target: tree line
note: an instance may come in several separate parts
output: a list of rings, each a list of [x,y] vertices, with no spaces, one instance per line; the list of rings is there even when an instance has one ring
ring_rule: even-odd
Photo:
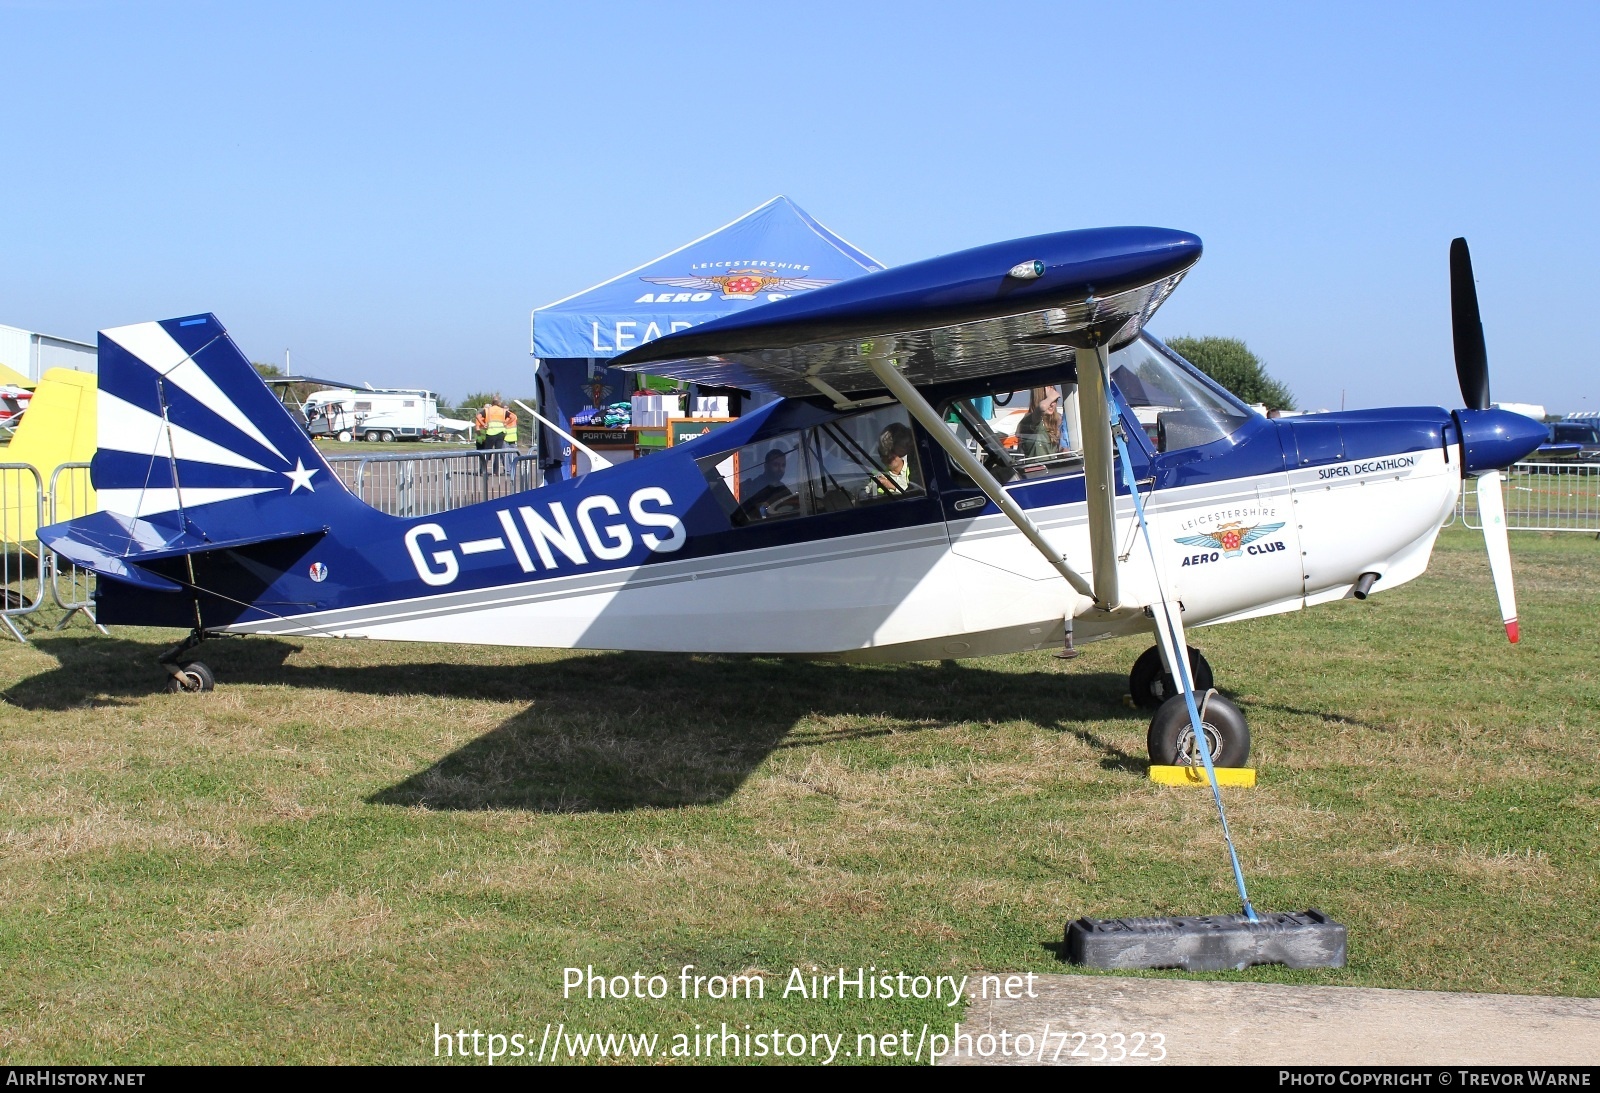
[[[1214,336],[1194,337],[1185,335],[1164,340],[1166,345],[1247,404],[1264,404],[1268,410],[1297,410],[1294,397],[1285,385],[1268,374],[1263,363],[1240,339]]]

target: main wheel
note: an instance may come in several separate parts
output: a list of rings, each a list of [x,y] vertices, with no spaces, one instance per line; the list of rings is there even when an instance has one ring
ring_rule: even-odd
[[[1170,697],[1179,693],[1173,676],[1163,670],[1159,647],[1152,646],[1135,661],[1129,675],[1129,692],[1137,706],[1153,709],[1159,707]],[[1191,681],[1197,693],[1203,693],[1214,686],[1214,677],[1208,661],[1195,647],[1187,646]]]
[[[213,691],[215,683],[214,677],[210,669],[202,662],[195,661],[181,666],[178,674],[168,676],[166,687],[168,693],[199,693]]]
[[[1201,725],[1210,748],[1212,764],[1218,767],[1241,767],[1249,760],[1250,734],[1244,714],[1231,702],[1213,689],[1196,693],[1197,708],[1201,709]],[[1194,747],[1195,739],[1185,700],[1179,693],[1164,701],[1152,720],[1146,740],[1152,765],[1204,765]]]
[[[337,439],[342,443],[348,443],[352,441],[353,435],[350,430],[341,430],[338,434]]]

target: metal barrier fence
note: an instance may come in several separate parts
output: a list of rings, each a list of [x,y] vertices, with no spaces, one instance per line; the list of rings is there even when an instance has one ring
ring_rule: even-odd
[[[27,641],[16,621],[37,611],[44,603],[46,577],[37,546],[37,529],[44,517],[44,493],[38,472],[31,464],[0,464],[0,622],[20,641]]]
[[[534,488],[539,482],[537,460],[529,454],[509,449],[502,450],[409,454],[404,453],[326,457],[336,474],[351,492],[373,507],[394,516],[417,517],[458,508]]]
[[[31,631],[39,626],[30,618],[45,605],[47,592],[51,601],[65,613],[53,628],[61,631],[79,611],[93,621],[92,574],[41,549],[37,538],[39,526],[91,513],[96,508],[87,463],[61,464],[53,473],[47,490],[36,468],[26,464],[0,464],[0,624],[22,643],[28,640],[21,623]]]
[[[1508,529],[1535,531],[1575,531],[1600,535],[1600,464],[1558,463],[1517,463],[1504,475],[1502,490]],[[1451,522],[1457,518],[1468,528],[1481,529],[1475,485],[1465,487]]]
[[[88,462],[60,464],[52,474],[48,495],[49,523],[54,523],[90,514],[96,507]],[[48,585],[53,602],[67,613],[54,629],[63,629],[74,615],[81,611],[95,622],[92,606],[92,573],[50,552],[45,552],[44,562],[48,575]]]
[[[23,626],[37,630],[36,622],[22,622],[50,602],[65,613],[54,629],[62,629],[81,611],[93,622],[93,574],[38,547],[37,530],[40,526],[88,514],[96,509],[88,462],[59,465],[46,485],[33,465],[0,463],[0,626],[20,641],[27,642]],[[351,492],[381,511],[401,517],[423,516],[509,495],[533,488],[541,482],[536,458],[508,448],[500,451],[331,456],[328,463]]]

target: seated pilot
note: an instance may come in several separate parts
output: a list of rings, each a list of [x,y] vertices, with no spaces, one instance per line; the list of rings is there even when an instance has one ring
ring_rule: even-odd
[[[741,489],[742,500],[737,510],[738,522],[743,523],[797,514],[799,510],[799,499],[792,489],[782,482],[787,468],[787,455],[783,449],[774,447],[765,454],[762,473],[745,480]]]
[[[913,446],[913,435],[909,427],[902,423],[893,422],[882,431],[878,439],[878,453],[881,470],[870,480],[867,491],[869,496],[877,497],[890,496],[895,497],[904,495],[917,489],[911,481],[911,465],[909,457]]]

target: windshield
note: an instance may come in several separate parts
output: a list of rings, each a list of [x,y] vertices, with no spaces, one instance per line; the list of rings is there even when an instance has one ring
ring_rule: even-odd
[[[1195,368],[1142,337],[1111,355],[1111,378],[1159,453],[1205,445],[1230,436],[1257,414]]]

